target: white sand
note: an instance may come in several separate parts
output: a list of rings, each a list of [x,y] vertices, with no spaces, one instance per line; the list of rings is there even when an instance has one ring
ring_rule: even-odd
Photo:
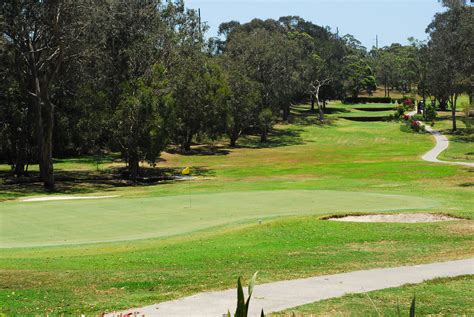
[[[53,201],[74,200],[78,200],[99,199],[103,199],[120,197],[117,195],[113,195],[115,196],[56,196],[42,197],[30,198],[22,200],[24,202],[36,202]]]
[[[336,217],[327,219],[332,221],[349,222],[384,222],[407,223],[412,223],[435,222],[459,220],[460,219],[442,215],[423,213],[419,213],[415,214],[382,214],[372,215],[350,216],[342,217],[338,218]]]

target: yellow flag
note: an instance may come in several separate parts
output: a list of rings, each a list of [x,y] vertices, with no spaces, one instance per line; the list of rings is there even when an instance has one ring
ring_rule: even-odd
[[[186,168],[182,170],[181,174],[184,175],[189,175],[190,173],[190,169],[191,168],[187,167]]]

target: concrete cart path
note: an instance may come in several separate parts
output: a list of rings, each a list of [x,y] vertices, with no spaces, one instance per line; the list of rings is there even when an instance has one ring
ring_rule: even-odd
[[[424,124],[426,131],[430,132],[434,137],[436,141],[436,144],[434,148],[422,156],[423,160],[430,162],[455,165],[459,165],[471,167],[474,167],[474,163],[468,162],[443,161],[438,159],[438,156],[449,147],[449,141],[447,137],[438,131],[433,129],[431,126]],[[413,111],[407,114],[410,116],[416,115],[416,111]]]
[[[426,130],[432,134],[435,137],[436,143],[435,147],[424,155],[422,157],[423,160],[430,162],[447,164],[467,166],[474,167],[474,163],[468,162],[443,161],[438,159],[438,156],[449,147],[449,141],[447,137],[438,131],[434,130],[431,126],[425,125]]]
[[[469,259],[420,265],[391,268],[377,269],[291,280],[258,285],[258,280],[251,302],[249,316],[259,316],[261,309],[268,313],[275,312],[318,301],[342,296],[349,293],[361,293],[388,288],[401,286],[408,283],[419,283],[430,279],[474,274],[474,258]],[[118,313],[112,313],[104,316],[206,316],[221,317],[229,310],[234,313],[236,305],[236,288],[223,291],[207,292],[180,299]]]

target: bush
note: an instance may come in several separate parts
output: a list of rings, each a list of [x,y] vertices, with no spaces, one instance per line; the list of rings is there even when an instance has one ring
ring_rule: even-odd
[[[405,114],[405,113],[408,109],[409,111],[408,107],[402,104],[400,104],[396,107],[394,116],[393,116],[395,120],[399,120],[406,115]]]
[[[404,115],[403,118],[407,127],[409,127],[412,131],[417,132],[423,133],[426,131],[425,127],[421,121],[419,119],[423,117],[419,115],[410,116],[408,115]]]
[[[474,128],[474,105],[462,104],[464,111],[465,117],[463,121],[465,124],[467,129],[470,130]]]
[[[425,121],[428,121],[432,123],[433,126],[434,124],[434,122],[437,116],[436,107],[431,105],[432,104],[429,104],[425,105],[424,113],[424,117]]]
[[[353,104],[378,103],[392,103],[392,98],[388,97],[349,97],[342,100],[343,104]]]
[[[399,99],[397,99],[397,103],[400,104],[402,104],[407,107],[407,109],[413,110],[415,104],[415,100],[412,98],[407,97],[403,97]]]

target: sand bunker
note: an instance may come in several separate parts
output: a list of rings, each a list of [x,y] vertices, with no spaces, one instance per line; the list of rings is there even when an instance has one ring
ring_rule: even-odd
[[[366,215],[359,215],[339,217],[335,216],[326,220],[345,222],[371,222],[404,223],[413,223],[436,222],[449,221],[460,220],[460,219],[443,215],[436,214],[422,213],[418,213],[414,214],[388,214]]]
[[[24,202],[36,202],[53,201],[72,200],[76,200],[97,199],[103,199],[120,197],[117,195],[113,195],[115,196],[56,196],[44,197],[30,198],[22,200]]]

